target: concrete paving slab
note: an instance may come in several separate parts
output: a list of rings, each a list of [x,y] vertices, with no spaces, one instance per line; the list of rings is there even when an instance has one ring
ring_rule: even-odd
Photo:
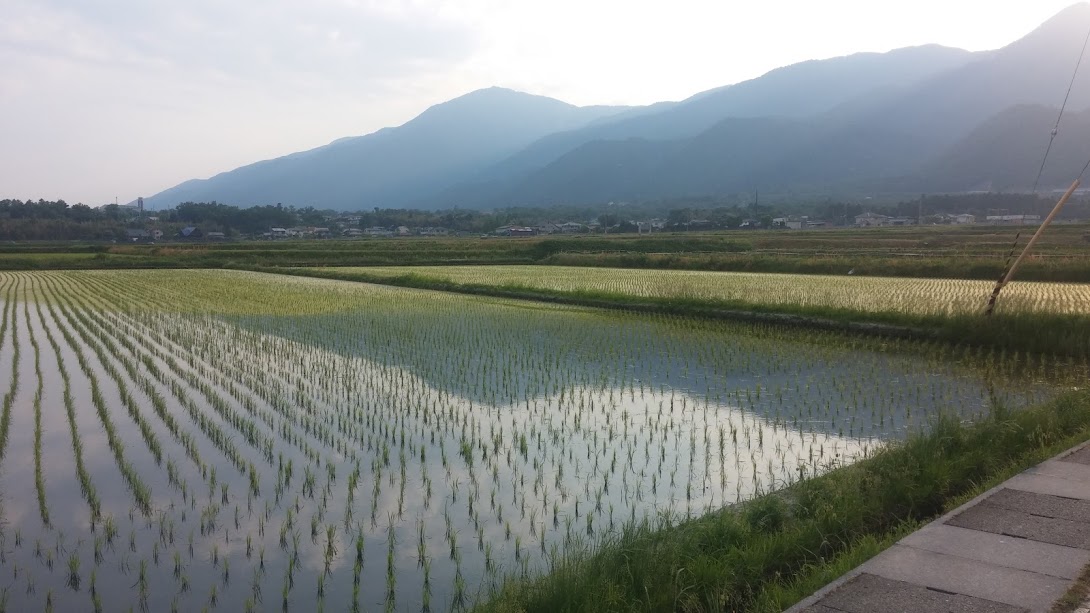
[[[1081,464],[1090,465],[1090,448],[1085,447],[1059,459],[1061,461],[1072,462]]]
[[[824,613],[831,610],[853,613],[895,612],[944,613],[1024,613],[1029,609],[961,594],[941,592],[904,582],[864,573],[851,580],[829,595],[823,601],[806,610]]]
[[[931,524],[902,539],[899,544],[938,553],[957,556],[1006,567],[1044,574],[1066,579],[1076,579],[1090,560],[1090,551],[1069,547],[947,525]]]
[[[1090,466],[1090,440],[1058,456],[1042,469],[1026,471],[964,503],[864,564],[846,573],[789,609],[788,613],[849,611],[835,605],[847,602],[827,599],[864,575],[872,575],[948,595],[960,595],[998,603],[1020,610],[1046,612],[1066,590],[1081,570],[1081,563],[1090,553],[1089,548],[1070,547],[1071,543],[1044,542],[1000,534],[1002,529],[986,532],[955,525],[960,521],[975,521],[995,529],[1005,522],[1016,529],[1027,517],[1053,524],[1041,533],[1074,533],[1078,537],[1089,522],[1084,522],[1082,501],[1090,501],[1090,474],[1083,469]],[[879,599],[868,605],[867,612],[882,613],[888,611],[926,611],[917,604],[898,609],[895,602],[888,602],[889,584],[875,591]],[[988,499],[1004,490],[1015,490],[1001,493],[995,504],[988,504]],[[1036,498],[1026,493],[1046,495],[1062,499]],[[986,507],[984,511],[972,514],[967,512],[979,506]],[[968,604],[944,610],[968,610]],[[975,531],[980,535],[975,542],[971,536]],[[1023,532],[1032,533],[1034,529],[1024,527]]]
[[[1090,501],[1004,488],[996,492],[986,500],[987,504],[998,506],[1031,514],[1083,522],[1090,522]]]
[[[1028,474],[1035,474],[1046,475],[1063,478],[1090,484],[1090,465],[1060,460],[1051,460],[1042,463],[1025,471]]]
[[[969,529],[1007,535],[1031,540],[1084,549],[1090,549],[1090,524],[1061,519],[1029,514],[992,505],[986,501],[949,520],[946,524]]]
[[[860,567],[861,572],[925,587],[1002,603],[1035,611],[1047,612],[1053,603],[1065,593],[1070,582],[1064,579],[933,552],[900,545],[894,546]],[[839,608],[836,604],[824,603]]]
[[[1086,500],[1090,500],[1090,483],[1085,483],[1048,475],[1038,474],[1022,473],[1010,479],[1003,484],[1006,488]]]

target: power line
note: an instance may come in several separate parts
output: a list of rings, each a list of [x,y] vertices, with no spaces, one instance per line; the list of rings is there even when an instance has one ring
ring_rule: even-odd
[[[985,313],[988,317],[993,313],[997,299],[1002,289],[1009,281],[1013,273],[1013,268],[1019,262],[1050,220],[1057,212],[1078,185],[1090,166],[1089,158],[1072,186],[1042,224],[1018,259],[1012,260],[1018,245],[1021,232],[1017,232],[1002,272],[990,296]],[[1085,37],[1054,126],[1050,133],[1050,139],[1042,160],[1030,194],[1036,194],[1041,176],[1054,141],[1058,133],[1058,128],[1067,104],[1090,37],[1090,28],[1089,26]]]
[[[1055,138],[1071,92],[1080,66],[1084,56],[1088,41],[1090,41],[1090,29],[1089,27],[1085,38],[1064,98],[1062,103],[1055,123],[1050,135],[1050,139],[1037,173],[1031,193],[1036,194],[1040,179]],[[1086,173],[1086,167],[1082,171]]]

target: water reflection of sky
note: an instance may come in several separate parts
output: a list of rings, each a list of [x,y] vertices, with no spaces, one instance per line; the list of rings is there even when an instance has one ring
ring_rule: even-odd
[[[643,518],[694,516],[864,455],[944,409],[971,415],[988,407],[986,377],[963,365],[904,355],[816,345],[761,335],[731,337],[661,321],[623,318],[612,328],[596,317],[542,315],[530,325],[501,317],[402,321],[388,313],[361,313],[311,318],[223,320],[176,316],[98,314],[69,326],[138,340],[108,360],[121,372],[124,359],[140,360],[171,373],[170,355],[178,371],[162,381],[138,372],[200,440],[200,456],[229,488],[229,503],[220,506],[220,491],[148,409],[147,416],[190,491],[184,498],[150,459],[139,431],[120,406],[119,390],[87,344],[80,346],[142,477],[152,486],[156,512],[148,518],[129,511],[128,497],[89,400],[90,379],[76,366],[76,352],[62,345],[61,356],[71,377],[85,461],[119,534],[108,546],[102,524],[90,531],[72,463],[64,413],[55,409],[45,427],[58,450],[45,462],[55,528],[42,531],[32,495],[6,500],[2,566],[14,576],[6,594],[13,607],[39,608],[49,597],[59,610],[88,607],[90,569],[105,603],[132,604],[143,561],[152,610],[199,608],[213,601],[232,610],[278,608],[289,583],[289,604],[314,609],[331,526],[334,554],[323,589],[326,607],[352,608],[357,534],[364,537],[359,602],[364,609],[382,606],[391,590],[398,609],[421,608],[426,565],[433,608],[446,608],[462,583],[469,598],[513,573],[540,571],[547,552],[574,546]],[[247,479],[193,425],[175,391],[187,396],[254,461],[262,495],[249,499]],[[268,464],[182,375],[203,376],[226,407],[252,420],[261,436],[275,438],[274,461]],[[33,491],[32,464],[4,463],[3,485]],[[74,555],[81,561],[81,590],[65,586],[67,560]],[[16,417],[26,426],[32,382],[21,387]],[[290,461],[295,471],[290,485],[276,496],[281,466]],[[998,389],[999,396],[1016,403],[1041,391]],[[31,329],[60,331],[48,312],[41,322],[31,313]],[[316,495],[301,491],[305,467],[315,475]],[[349,504],[348,475],[359,468],[359,483]],[[148,404],[148,392],[129,380],[129,391]],[[216,516],[215,528],[203,534],[202,517]],[[57,378],[49,374],[51,403],[57,403]],[[55,369],[55,357],[45,350],[42,368]],[[34,373],[25,351],[20,373]]]

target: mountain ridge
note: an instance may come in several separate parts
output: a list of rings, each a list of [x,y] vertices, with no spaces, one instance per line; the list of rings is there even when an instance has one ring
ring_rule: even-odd
[[[508,205],[574,203],[774,190],[784,193],[848,194],[896,189],[908,192],[982,184],[985,168],[966,159],[995,157],[980,142],[1002,142],[1004,147],[1037,148],[1030,127],[1042,123],[1030,108],[1054,105],[1066,88],[1090,18],[1090,3],[1069,6],[1019,39],[997,50],[978,52],[928,45],[803,62],[771,70],[758,78],[697,93],[684,100],[639,107],[578,107],[553,99],[500,88],[479,90],[431,107],[405,124],[335,141],[321,147],[251,164],[205,179],[190,180],[145,200],[154,208],[188,200],[214,200],[231,204],[287,203],[337,209],[394,208],[489,208]],[[1074,116],[1090,105],[1090,77],[1076,80],[1067,106]],[[1076,147],[1057,149],[1057,162],[1069,166]],[[1022,121],[1021,129],[1004,131],[1003,121]],[[953,176],[949,168],[963,169],[965,177]]]

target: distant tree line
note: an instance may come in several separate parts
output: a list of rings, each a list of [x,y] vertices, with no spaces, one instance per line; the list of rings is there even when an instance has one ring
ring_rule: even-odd
[[[217,203],[183,203],[171,209],[147,212],[142,217],[136,209],[111,204],[100,207],[92,207],[81,204],[70,205],[63,201],[0,199],[0,240],[61,240],[114,241],[126,240],[128,229],[145,229],[153,226],[162,230],[170,238],[182,227],[189,225],[199,226],[205,231],[222,231],[229,235],[254,234],[268,231],[272,227],[291,227],[301,225],[324,226],[327,216],[336,214],[330,211],[319,211],[311,207],[297,209],[280,205],[259,206],[244,208]]]
[[[613,203],[501,208],[489,211],[453,209],[434,211],[376,208],[355,213],[342,213],[310,207],[299,208],[277,204],[243,208],[215,202],[186,202],[167,210],[147,211],[142,218],[136,210],[112,204],[98,207],[56,201],[0,199],[0,240],[76,240],[97,241],[126,240],[126,230],[156,226],[169,239],[184,225],[199,226],[204,231],[220,231],[230,236],[256,236],[274,227],[329,226],[333,217],[354,215],[359,217],[358,227],[441,227],[454,232],[485,233],[507,225],[533,226],[548,223],[597,221],[604,229],[617,232],[636,232],[636,222],[661,220],[666,229],[677,231],[739,228],[745,221],[747,227],[772,227],[774,217],[804,216],[836,226],[852,225],[856,215],[867,212],[914,218],[922,214],[926,223],[940,215],[971,213],[980,217],[991,214],[1046,214],[1055,201],[1054,195],[982,193],[947,195],[922,195],[915,199],[881,203],[868,200],[828,200],[796,202],[781,199],[760,204],[737,197],[692,197],[634,203]],[[1069,204],[1063,217],[1090,219],[1090,202],[1079,197]]]

